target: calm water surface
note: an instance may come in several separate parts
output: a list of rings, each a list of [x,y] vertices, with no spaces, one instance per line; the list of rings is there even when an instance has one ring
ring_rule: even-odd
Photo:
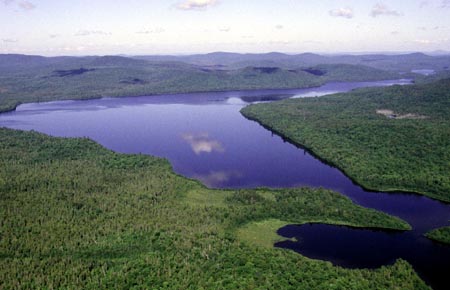
[[[425,280],[436,288],[445,288],[445,273],[450,273],[450,247],[431,242],[421,235],[430,229],[450,224],[450,206],[421,196],[398,193],[394,194],[369,192],[363,190],[338,170],[323,163],[304,150],[284,141],[255,122],[245,119],[238,111],[252,101],[265,101],[289,97],[311,97],[350,90],[358,87],[391,85],[396,83],[405,84],[409,81],[395,81],[352,83],[331,83],[314,89],[241,91],[154,96],[133,98],[108,98],[84,101],[66,101],[20,105],[16,111],[0,115],[0,126],[25,130],[34,130],[55,136],[74,137],[86,136],[115,151],[126,153],[142,153],[168,158],[177,173],[200,180],[209,187],[224,188],[245,188],[261,186],[278,187],[310,186],[328,188],[342,193],[361,205],[373,208],[401,217],[410,223],[414,229],[407,232],[394,232],[363,230],[324,225],[288,226],[279,230],[280,235],[297,238],[299,242],[283,242],[275,246],[292,249],[309,257],[327,260],[346,267],[375,267],[391,263],[399,257],[408,260]]]

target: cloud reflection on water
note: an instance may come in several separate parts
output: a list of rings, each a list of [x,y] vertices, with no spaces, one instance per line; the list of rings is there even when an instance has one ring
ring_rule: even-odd
[[[235,178],[239,178],[243,177],[243,174],[237,171],[211,171],[207,174],[203,175],[196,175],[195,178],[201,181],[207,186],[210,187],[219,187],[227,183],[232,179]]]
[[[198,134],[190,133],[183,133],[182,137],[191,147],[195,154],[199,155],[202,153],[209,153],[218,152],[222,153],[226,151],[222,144],[218,141],[210,138],[208,133],[202,133]]]

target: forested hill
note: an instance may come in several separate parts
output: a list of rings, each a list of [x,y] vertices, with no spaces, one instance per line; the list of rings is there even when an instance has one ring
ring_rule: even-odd
[[[317,86],[330,81],[369,81],[401,78],[399,74],[361,65],[343,64],[308,66],[296,66],[292,68],[287,68],[274,64],[270,66],[248,66],[236,68],[226,68],[219,66],[207,66],[185,63],[178,61],[151,61],[119,56],[59,57],[50,57],[19,55],[0,55],[0,111],[13,110],[19,103],[69,99],[80,99],[121,96],[136,96],[153,94],[237,90],[292,88],[303,88]]]
[[[450,78],[428,84],[361,89],[348,93],[315,98],[293,99],[267,104],[255,104],[242,109],[242,113],[249,118],[254,119],[298,144],[306,147],[320,157],[341,169],[358,183],[369,189],[387,191],[408,191],[420,193],[450,203]]]

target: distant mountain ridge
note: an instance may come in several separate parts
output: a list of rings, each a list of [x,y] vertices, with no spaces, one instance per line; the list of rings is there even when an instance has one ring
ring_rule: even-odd
[[[133,58],[141,59],[154,62],[165,61],[176,61],[199,65],[208,66],[221,65],[230,68],[240,68],[248,66],[278,66],[288,68],[304,66],[312,66],[322,64],[355,64],[364,65],[386,70],[409,72],[413,69],[423,69],[444,70],[450,68],[450,55],[443,54],[436,56],[429,55],[422,53],[413,53],[393,55],[394,54],[373,54],[353,55],[349,54],[335,55],[322,55],[313,53],[287,54],[276,52],[257,54],[248,53],[244,54],[224,52],[212,52],[214,53],[177,56],[171,55],[153,55],[133,56]]]
[[[154,63],[168,62],[175,63],[182,63],[199,66],[232,69],[237,69],[251,66],[254,67],[279,67],[288,69],[326,64],[341,64],[364,65],[379,69],[392,71],[409,73],[414,69],[431,69],[437,71],[448,70],[450,67],[450,54],[444,54],[444,52],[434,55],[429,55],[422,53],[394,54],[370,54],[354,55],[350,54],[334,55],[323,55],[312,53],[290,54],[286,54],[278,52],[262,53],[251,53],[211,52],[213,53],[186,55],[152,55],[130,56],[106,55],[108,56],[87,56],[79,57],[69,56],[47,57],[35,55],[9,54],[0,54],[0,68],[23,67],[31,67],[47,65],[59,65],[63,64],[78,65],[86,65],[92,62],[99,65],[118,65],[123,66],[146,65],[142,61]]]

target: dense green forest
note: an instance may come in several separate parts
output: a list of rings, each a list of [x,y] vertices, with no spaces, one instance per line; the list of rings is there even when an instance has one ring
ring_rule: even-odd
[[[247,117],[257,121],[295,143],[307,148],[324,160],[341,169],[358,183],[369,189],[387,191],[406,191],[419,193],[450,203],[450,79],[427,84],[360,89],[349,93],[315,98],[293,99],[266,104],[256,104],[243,108],[242,113]]]
[[[37,56],[13,55],[0,55],[0,112],[13,109],[20,103],[70,99],[83,99],[104,97],[129,96],[137,96],[153,94],[233,90],[300,88],[319,86],[330,81],[366,81],[391,79],[400,78],[397,73],[382,70],[361,65],[337,64],[289,68],[274,66],[249,66],[232,69],[225,69],[220,66],[202,66],[178,62],[152,62],[144,60],[117,56],[89,57],[58,57],[48,58]]]
[[[426,236],[431,239],[436,241],[448,244],[450,244],[450,226],[448,227],[444,227],[436,229],[433,230],[427,233]]]
[[[407,261],[399,260],[394,264],[373,270],[350,270],[334,266],[328,262],[308,259],[291,251],[262,246],[261,230],[271,232],[267,239],[273,239],[275,227],[290,223],[321,222],[366,227],[385,227],[395,229],[409,229],[409,224],[380,212],[355,205],[347,198],[337,193],[320,189],[299,188],[295,189],[211,190],[198,183],[175,174],[166,160],[142,155],[125,155],[112,152],[87,139],[72,139],[56,138],[33,132],[24,132],[0,128],[0,289],[46,288],[93,289],[105,288],[204,289],[427,289]],[[251,242],[251,236],[260,236],[259,243]]]

